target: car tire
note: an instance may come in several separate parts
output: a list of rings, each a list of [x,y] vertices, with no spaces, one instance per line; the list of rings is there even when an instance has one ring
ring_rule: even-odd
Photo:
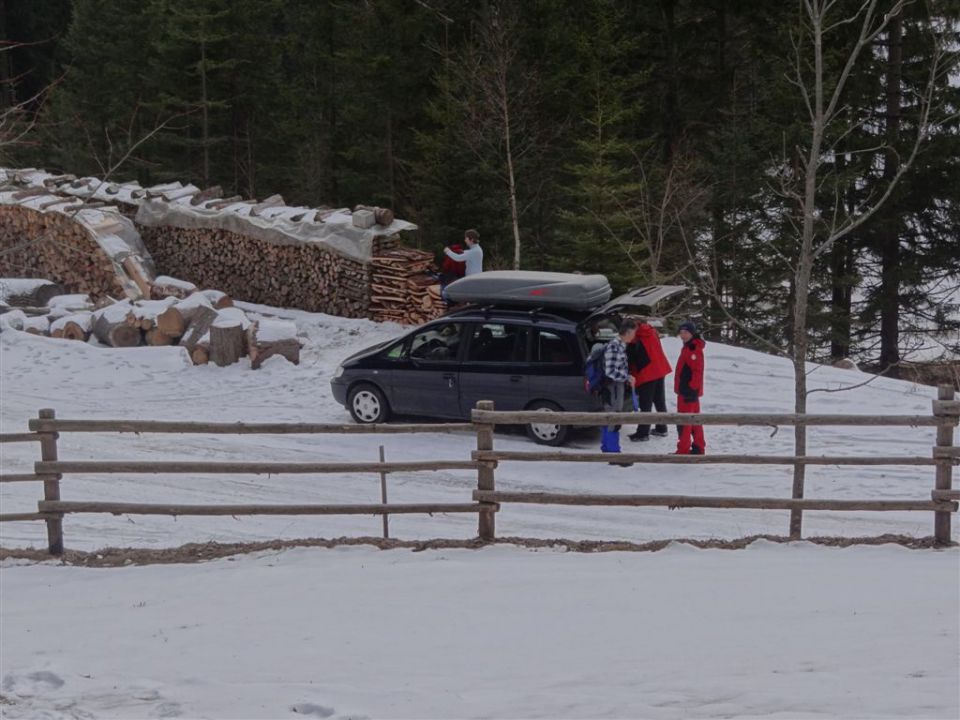
[[[370,424],[387,422],[390,415],[390,409],[384,394],[374,385],[367,383],[363,383],[352,388],[348,395],[348,409],[354,421],[360,424]]]
[[[527,436],[539,444],[553,446],[560,446],[565,443],[569,434],[569,426],[544,423],[530,423],[525,426]],[[553,412],[562,411],[558,405],[550,401],[541,400],[530,403],[525,410],[541,410]]]

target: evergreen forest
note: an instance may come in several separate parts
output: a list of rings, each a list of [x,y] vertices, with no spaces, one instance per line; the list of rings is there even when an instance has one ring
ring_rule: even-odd
[[[960,275],[960,70],[957,66],[960,0],[92,0],[0,0],[0,164],[152,183],[181,180],[255,198],[279,193],[290,203],[337,207],[380,204],[420,226],[408,242],[435,251],[473,227],[480,231],[488,268],[604,272],[619,291],[650,282],[694,287],[690,307],[710,338],[790,354],[804,220],[816,243],[805,318],[811,360],[853,359],[896,375],[916,332],[956,333],[957,279]],[[811,145],[811,119],[821,81],[825,90],[842,87],[820,141]],[[828,9],[819,54],[810,9]],[[806,206],[801,200],[813,156],[819,169]]]

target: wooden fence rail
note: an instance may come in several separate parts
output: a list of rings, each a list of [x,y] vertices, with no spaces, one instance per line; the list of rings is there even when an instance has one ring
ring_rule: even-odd
[[[388,514],[478,513],[478,537],[487,542],[496,539],[495,517],[503,503],[557,505],[786,510],[798,515],[802,511],[917,511],[934,513],[934,536],[937,544],[949,544],[952,513],[957,512],[960,492],[952,488],[952,468],[960,462],[960,449],[954,445],[954,431],[960,419],[960,405],[951,386],[940,386],[931,415],[843,415],[749,414],[505,412],[495,410],[493,402],[481,400],[472,414],[472,423],[432,423],[389,425],[352,425],[301,423],[209,423],[205,422],[57,419],[53,410],[46,409],[28,423],[32,432],[0,435],[1,442],[40,442],[41,457],[32,473],[0,474],[0,483],[42,481],[45,491],[36,513],[0,513],[0,521],[46,521],[50,554],[63,553],[63,516],[78,513],[93,513],[183,516],[297,515],[383,515],[385,535]],[[936,475],[929,499],[833,499],[660,495],[566,494],[543,492],[505,492],[496,490],[496,472],[501,462],[609,463],[611,456],[605,453],[552,451],[495,451],[493,434],[497,425],[513,425],[539,422],[576,426],[641,423],[772,426],[786,425],[935,427],[936,443],[930,456],[863,455],[859,456],[655,455],[624,453],[616,456],[617,462],[652,464],[698,464],[876,466],[934,466]],[[397,434],[475,432],[476,448],[469,460],[385,461],[381,445],[379,462],[258,462],[98,460],[58,460],[57,441],[60,432],[225,434]],[[363,504],[208,505],[65,501],[60,496],[60,481],[65,474],[113,474],[377,474],[381,480],[381,503]],[[442,471],[465,470],[477,472],[477,486],[469,503],[387,503],[385,483],[389,473]]]
[[[483,504],[520,503],[558,505],[660,506],[674,508],[747,508],[791,511],[791,537],[800,537],[802,510],[851,511],[934,511],[934,538],[939,545],[951,542],[951,514],[958,510],[957,495],[952,488],[952,468],[960,458],[960,450],[953,445],[954,430],[960,419],[960,405],[952,385],[940,386],[930,415],[771,414],[663,413],[600,412],[496,411],[492,402],[480,402],[470,416],[478,429],[477,449],[471,456],[486,469],[473,498]],[[495,471],[498,462],[550,462],[609,463],[614,457],[617,463],[662,464],[698,464],[878,466],[934,466],[936,475],[931,499],[877,500],[805,499],[801,491],[792,498],[759,498],[639,495],[562,494],[533,492],[496,492]],[[935,427],[937,434],[936,445],[930,457],[906,456],[839,456],[675,455],[620,454],[549,451],[495,451],[492,440],[495,426],[546,422],[566,426],[596,427],[608,425],[647,424],[767,426],[870,426]],[[478,531],[481,538],[490,540],[494,537],[492,520],[485,525],[482,514]]]

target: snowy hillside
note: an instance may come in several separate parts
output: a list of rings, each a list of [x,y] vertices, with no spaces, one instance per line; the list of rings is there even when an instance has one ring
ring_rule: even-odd
[[[10,332],[0,334],[3,432],[22,432],[40,407],[53,407],[62,418],[128,418],[180,420],[349,422],[349,414],[332,399],[328,381],[339,362],[355,351],[402,333],[401,327],[286,310],[282,314],[295,320],[306,342],[299,367],[274,357],[260,371],[250,371],[247,359],[232,367],[192,366],[178,347],[110,349]],[[476,442],[473,435],[231,436],[65,434],[59,440],[60,459],[374,461],[381,443],[389,460],[467,459]],[[671,538],[733,538],[760,533],[787,534],[788,512],[773,511],[643,508],[549,507],[506,505],[497,518],[501,536],[642,541]],[[306,476],[84,476],[68,476],[62,485],[63,499],[193,503],[274,503],[379,502],[378,477]],[[566,492],[643,493],[790,497],[790,467],[639,465],[629,469],[568,464],[502,463],[497,472],[498,489]],[[177,518],[74,515],[64,520],[66,547],[87,550],[108,546],[160,547],[212,540],[232,542],[278,538],[379,534],[380,518],[348,517]],[[792,409],[792,368],[787,361],[748,350],[712,344],[708,348],[704,411],[784,412]],[[933,485],[933,467],[810,467],[806,495],[813,498],[928,499]],[[932,428],[877,428],[812,428],[809,453],[839,455],[881,453],[929,456],[936,434]],[[880,378],[870,385],[841,393],[814,393],[810,410],[817,412],[930,414],[935,388]],[[930,513],[807,513],[805,534],[857,536],[896,533],[924,536],[933,533]],[[390,502],[466,502],[475,486],[475,473],[467,470],[390,476]],[[792,428],[716,427],[706,429],[710,453],[792,454]],[[468,538],[476,535],[475,516],[399,516],[391,519],[392,536],[404,539],[441,537]],[[41,489],[33,483],[2,485],[0,498],[5,512],[34,512]],[[3,546],[44,545],[43,523],[7,523],[1,529]],[[27,472],[38,458],[35,444],[4,445],[3,471]],[[822,367],[810,374],[811,387],[841,387],[866,378],[858,372]],[[674,450],[674,438],[625,445],[636,452],[662,453]],[[495,439],[499,449],[532,449],[524,435],[502,432]],[[587,430],[577,436],[572,449],[594,447],[595,436]],[[672,360],[679,353],[679,340],[665,339],[665,349]],[[246,306],[246,310],[280,312],[259,306]]]
[[[911,550],[895,545],[836,548],[759,541],[742,550],[702,550],[676,543],[659,552],[580,553],[509,546],[417,552],[356,547],[274,550],[194,564],[91,568],[8,559],[0,567],[0,715],[5,718],[425,718],[917,718],[959,717],[960,569],[957,550]],[[332,401],[327,380],[341,358],[400,332],[400,327],[287,312],[307,338],[300,367],[274,357],[260,370],[192,365],[175,347],[113,350],[10,332],[0,333],[1,431],[19,432],[41,407],[54,407],[60,417],[267,421],[348,421],[347,412]],[[472,435],[362,436],[186,436],[64,433],[59,442],[61,459],[375,460],[381,442],[389,459],[466,458],[476,442]],[[727,538],[787,531],[786,512],[506,506],[497,518],[499,535],[596,539]],[[378,478],[311,477],[69,476],[62,485],[64,499],[198,503],[378,501]],[[166,518],[77,515],[64,520],[67,548],[92,550],[107,546],[170,547],[184,543],[379,534],[379,517]],[[785,468],[736,467],[531,465],[502,463],[496,478],[501,489],[790,496],[790,471]],[[749,351],[709,346],[705,411],[790,411],[793,373],[787,362]],[[933,483],[933,468],[810,468],[809,497],[927,498]],[[932,429],[816,429],[810,451],[834,454],[928,454],[935,438]],[[815,411],[929,414],[933,389],[884,379],[848,393],[813,395]],[[931,513],[807,513],[804,528],[809,535],[931,534]],[[472,471],[391,475],[390,501],[464,502],[476,485]],[[790,454],[790,429],[707,428],[709,452]],[[392,535],[399,538],[474,537],[474,516],[392,517]],[[32,483],[0,485],[3,512],[33,511],[41,489]],[[45,547],[43,523],[5,523],[0,545]],[[37,457],[34,444],[1,445],[4,472],[29,471]],[[823,368],[811,376],[814,385],[835,387],[863,379],[859,373]],[[497,447],[532,449],[524,436],[498,432]],[[639,452],[670,452],[673,438],[639,445]],[[575,448],[596,445],[590,432],[578,436]],[[668,355],[677,355],[678,343],[666,341]]]

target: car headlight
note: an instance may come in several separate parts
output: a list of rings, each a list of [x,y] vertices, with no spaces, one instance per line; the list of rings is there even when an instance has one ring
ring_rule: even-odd
[[[334,378],[338,378],[342,376],[344,372],[344,368],[343,365],[339,365],[336,370],[334,376]]]

